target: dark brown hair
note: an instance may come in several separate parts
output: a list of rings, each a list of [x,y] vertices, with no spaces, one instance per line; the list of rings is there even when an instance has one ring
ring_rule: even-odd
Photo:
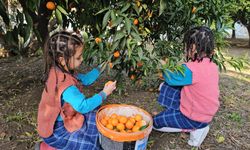
[[[202,61],[203,58],[206,57],[210,58],[210,62],[211,61],[213,57],[214,47],[214,35],[210,28],[203,26],[199,26],[201,27],[195,27],[187,31],[184,36],[184,47],[187,53],[192,49],[193,45],[195,45],[197,53],[196,53],[194,58],[192,58],[192,61],[197,61],[195,60]],[[188,62],[191,58],[190,57],[189,59],[187,55],[187,60]],[[205,55],[205,56],[202,55],[206,54]]]
[[[69,69],[69,59],[74,55],[76,51],[75,48],[79,46],[83,46],[83,42],[80,37],[76,33],[72,33],[64,31],[60,31],[55,33],[48,38],[44,46],[44,61],[45,59],[44,73],[42,79],[42,83],[44,83],[45,84],[48,78],[49,72],[52,67],[57,68],[58,68],[63,72],[73,75],[73,73],[74,72],[65,70],[63,66],[59,63],[59,57],[63,57],[65,60],[67,66]]]

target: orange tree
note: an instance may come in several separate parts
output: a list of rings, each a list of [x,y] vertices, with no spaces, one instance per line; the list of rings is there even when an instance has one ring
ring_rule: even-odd
[[[224,36],[226,33],[225,29],[231,26],[229,14],[230,0],[208,0],[204,1],[196,0],[180,0],[176,1],[158,0],[160,1],[150,0],[146,1],[140,0],[90,0],[32,0],[28,1],[22,0],[18,1],[23,9],[15,16],[17,20],[21,20],[15,27],[5,32],[6,41],[17,41],[20,36],[27,40],[31,37],[33,32],[42,43],[50,31],[60,28],[60,29],[72,26],[75,31],[81,33],[85,41],[84,59],[87,63],[94,64],[98,64],[105,62],[108,69],[113,71],[117,80],[121,80],[126,74],[134,83],[143,79],[147,85],[156,85],[154,81],[159,81],[159,77],[158,73],[163,69],[178,70],[182,70],[179,64],[183,59],[183,52],[182,43],[183,33],[193,26],[201,25],[205,25],[212,28],[216,37],[217,53],[216,51],[215,61],[221,69],[225,69],[225,63],[228,62],[237,69],[242,68],[242,61],[238,61],[234,59],[226,59],[222,54],[220,49],[225,46]],[[7,25],[9,21],[6,12],[4,5],[0,5],[1,15]],[[164,66],[160,65],[159,60],[164,58],[168,63]],[[0,0],[1,4],[4,0]]]

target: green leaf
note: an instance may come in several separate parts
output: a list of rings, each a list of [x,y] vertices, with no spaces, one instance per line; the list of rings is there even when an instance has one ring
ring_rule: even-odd
[[[85,42],[88,40],[88,36],[87,32],[84,31],[82,34],[84,41]]]
[[[118,46],[120,41],[116,41],[116,42],[112,44],[111,49],[111,51],[114,51]]]
[[[160,5],[159,16],[163,13],[166,8],[166,1],[164,0],[160,0]]]
[[[64,8],[63,8],[59,5],[57,5],[57,9],[62,13],[65,15],[69,15],[68,14]]]
[[[97,15],[104,12],[105,11],[106,11],[110,9],[108,6],[107,8],[105,8],[96,13],[95,15]]]
[[[126,16],[125,21],[125,26],[128,33],[129,35],[131,31],[131,22]]]
[[[124,37],[126,34],[122,32],[117,32],[116,37],[115,35],[114,41],[116,41]]]
[[[128,3],[122,8],[121,13],[125,12],[131,5],[132,4]]]
[[[124,19],[120,17],[118,18],[113,22],[112,21],[112,26],[110,27],[114,27],[120,24],[123,20]]]
[[[134,38],[138,41],[136,42],[138,42],[142,41],[141,37],[136,33],[132,31],[131,34],[133,37]]]
[[[57,9],[56,8],[55,13],[56,17],[59,24],[62,25],[63,21],[61,12]]]
[[[110,17],[111,11],[108,11],[104,16],[102,24],[102,28],[103,30],[106,26]]]

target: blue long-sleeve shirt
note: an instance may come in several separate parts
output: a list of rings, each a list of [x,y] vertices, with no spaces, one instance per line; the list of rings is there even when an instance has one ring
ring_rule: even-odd
[[[63,104],[65,102],[69,103],[77,112],[82,113],[82,114],[87,113],[93,110],[101,104],[103,99],[106,99],[106,94],[103,92],[98,93],[100,94],[96,94],[89,98],[85,98],[87,97],[82,93],[80,91],[76,86],[72,85],[73,86],[70,86],[63,91],[61,98],[62,102],[61,103]],[[99,68],[95,68],[86,74],[78,74],[77,77],[81,82],[83,85],[87,86],[93,84],[99,76],[100,74]],[[59,115],[57,119],[59,121],[63,120],[62,119],[60,115]]]
[[[192,84],[192,71],[184,64],[183,63],[184,70],[183,75],[181,72],[177,71],[172,72],[168,70],[167,69],[164,73],[163,71],[163,76],[166,83],[171,86],[182,86]],[[166,74],[167,72],[167,76]]]

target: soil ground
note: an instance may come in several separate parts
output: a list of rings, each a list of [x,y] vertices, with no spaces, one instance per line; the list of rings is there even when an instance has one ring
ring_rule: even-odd
[[[40,140],[36,131],[36,124],[37,110],[43,88],[43,86],[40,82],[43,68],[43,61],[41,57],[20,58],[12,57],[0,59],[0,144],[0,150],[9,150],[16,149],[20,150],[33,149],[35,142]],[[250,70],[248,66],[240,72],[234,70],[233,68],[229,67],[227,72],[220,72],[220,98],[221,106],[212,123],[211,124],[210,132],[200,148],[204,150],[238,149],[243,150],[250,149]],[[157,103],[156,99],[157,99],[158,92],[149,92],[133,86],[128,82],[126,86],[128,89],[125,94],[119,95],[116,93],[107,99],[107,103],[119,103],[132,104],[142,108],[151,113],[155,111],[160,111],[161,107]],[[152,131],[149,138],[148,145],[149,150],[185,149],[193,149],[187,143],[189,136],[187,133],[164,133]],[[232,47],[228,49],[229,55],[236,56],[241,56],[248,55],[248,61],[249,59],[250,49],[245,47],[244,41],[233,41]],[[109,78],[109,76],[104,76],[92,86],[84,91],[90,96],[94,93],[100,91],[100,89]]]

